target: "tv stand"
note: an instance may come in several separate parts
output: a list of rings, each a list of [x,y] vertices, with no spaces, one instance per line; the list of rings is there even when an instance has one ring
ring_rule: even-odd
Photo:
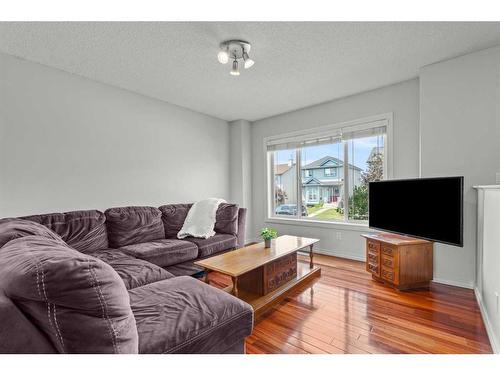
[[[433,242],[412,237],[386,233],[374,233],[372,234],[361,234],[366,240],[366,270],[371,273],[373,279],[384,283],[396,289],[401,290],[428,287],[430,282],[433,278]]]

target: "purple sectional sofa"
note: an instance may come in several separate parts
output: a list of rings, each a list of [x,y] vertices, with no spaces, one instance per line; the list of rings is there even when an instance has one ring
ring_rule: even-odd
[[[227,293],[207,285],[194,277],[202,271],[193,264],[198,259],[234,249],[244,244],[246,210],[233,204],[220,204],[216,215],[215,236],[208,239],[190,238],[180,241],[177,237],[191,204],[171,204],[158,207],[124,207],[107,209],[104,213],[96,210],[46,214],[0,220],[0,353],[244,353],[244,339],[251,333],[253,326],[253,311],[251,306]]]

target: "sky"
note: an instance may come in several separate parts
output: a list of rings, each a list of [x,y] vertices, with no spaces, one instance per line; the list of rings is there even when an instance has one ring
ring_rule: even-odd
[[[362,138],[356,139],[349,141],[349,163],[354,165],[366,171],[366,161],[373,147],[383,146],[383,137],[372,136],[374,137]],[[333,144],[305,147],[302,150],[301,158],[303,164],[307,164],[319,159],[327,155],[343,160],[343,143],[339,143]],[[287,163],[291,157],[295,163],[295,150],[283,150],[276,152],[275,159],[275,164]]]

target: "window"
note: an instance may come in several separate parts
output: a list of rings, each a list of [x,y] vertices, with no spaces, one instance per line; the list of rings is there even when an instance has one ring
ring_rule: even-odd
[[[336,169],[334,168],[325,168],[324,171],[324,175],[327,177],[335,177],[336,175]]]
[[[296,180],[296,150],[292,149],[278,150],[272,154],[273,164],[273,169],[272,169],[274,184],[273,202],[274,210],[274,215],[289,217],[297,214],[297,186],[295,182]]]
[[[288,137],[273,137],[266,140],[271,185],[269,189],[269,217],[283,217],[309,221],[366,223],[368,219],[368,182],[384,179],[387,175],[387,138],[389,123],[389,117],[380,116],[372,121],[362,121],[346,127],[322,129],[316,133],[301,133]]]

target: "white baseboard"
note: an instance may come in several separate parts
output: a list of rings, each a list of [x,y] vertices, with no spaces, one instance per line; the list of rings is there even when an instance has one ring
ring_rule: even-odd
[[[314,253],[315,253],[323,255],[327,255],[332,256],[349,259],[352,260],[360,261],[364,262],[366,260],[364,256],[358,256],[348,253],[334,251],[316,250],[315,248]]]
[[[262,239],[260,238],[255,238],[251,239],[247,238],[246,240],[245,238],[245,243],[247,244],[251,243],[255,243],[262,242]]]
[[[494,353],[500,353],[500,346],[499,341],[494,332],[489,318],[487,312],[486,308],[484,305],[480,291],[476,287],[474,290],[484,324]]]
[[[433,282],[447,285],[460,287],[470,289],[474,289],[474,287],[473,283],[469,283],[457,281],[453,281],[439,278],[433,278]]]
[[[348,259],[357,261],[361,261],[364,262],[366,257],[362,256],[356,256],[348,253],[344,253],[335,251],[327,251],[319,249],[314,249],[314,254],[317,254],[331,256]],[[308,254],[308,250],[299,250],[299,252],[306,254]]]

